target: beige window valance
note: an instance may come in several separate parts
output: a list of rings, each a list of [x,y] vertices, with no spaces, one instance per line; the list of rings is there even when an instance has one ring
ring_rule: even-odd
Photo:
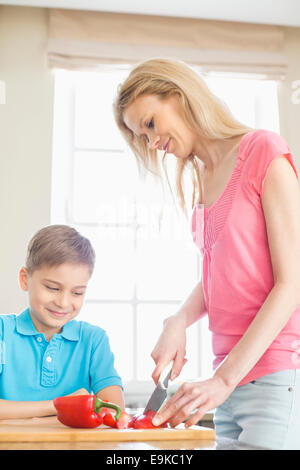
[[[278,78],[285,76],[287,61],[282,51],[283,37],[283,29],[279,26],[232,22],[203,20],[197,19],[110,13],[102,12],[58,9],[49,9],[49,35],[47,48],[48,62],[51,67],[79,70],[97,69],[103,63],[136,63],[151,57],[165,57],[182,60],[188,63],[201,66],[204,71],[227,71],[263,74],[268,77]]]

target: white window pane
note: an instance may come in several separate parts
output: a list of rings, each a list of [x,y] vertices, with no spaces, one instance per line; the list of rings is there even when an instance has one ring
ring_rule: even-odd
[[[162,330],[163,320],[167,317],[173,314],[176,310],[176,305],[168,304],[160,304],[152,305],[142,304],[138,306],[137,323],[137,368],[138,380],[147,380],[151,379],[151,375],[156,365],[150,355],[157,341]],[[186,356],[188,360],[182,371],[180,378],[184,380],[191,378],[197,377],[199,369],[198,365],[200,360],[200,351],[198,345],[198,333],[199,325],[194,323],[187,331],[187,341]]]
[[[207,79],[207,81],[209,87],[220,99],[226,103],[234,117],[244,124],[255,128],[255,96],[256,88],[255,80],[237,78],[215,77],[211,77]]]
[[[134,192],[137,179],[137,173],[136,164],[133,158],[124,153],[102,152],[91,152],[77,151],[74,156],[73,209],[73,217],[78,222],[119,223],[126,223],[132,220],[133,216],[133,210]]]
[[[170,240],[144,240],[139,237],[138,241],[137,256],[137,295],[139,300],[162,300],[166,299],[175,300],[182,300],[191,290],[197,279],[197,258],[194,250],[187,246],[182,241]]]
[[[133,314],[131,305],[121,304],[93,304],[86,302],[77,318],[79,320],[86,321],[102,328],[107,332],[109,339],[111,349],[115,357],[115,366],[123,381],[132,380],[133,376]]]
[[[164,238],[169,237],[173,239],[181,239],[189,237],[190,225],[189,218],[192,212],[192,201],[193,187],[191,183],[191,174],[189,170],[183,173],[182,178],[182,186],[184,191],[187,213],[187,217],[178,205],[178,198],[176,194],[177,158],[170,154],[165,161],[165,165],[167,173],[167,179],[163,170],[161,179],[149,173],[145,178],[139,178],[136,188],[136,200],[137,220],[139,224],[146,225],[148,229],[156,237],[158,236]],[[160,235],[157,234],[159,229]]]
[[[175,213],[174,201],[172,195],[174,196],[174,189],[175,191],[174,183],[176,179],[176,157],[170,154],[165,162],[165,166],[167,170],[168,179],[172,189],[172,193],[171,194],[163,168],[160,169],[161,173],[160,177],[149,172],[143,175],[138,181],[136,188],[136,193],[138,213],[138,222],[143,224],[149,222],[149,215],[157,219],[162,208],[166,206],[173,207]],[[158,152],[160,158],[162,161],[163,152]]]
[[[125,147],[125,143],[118,129],[113,116],[112,103],[117,90],[118,85],[129,72],[116,72],[114,73],[85,73],[77,74],[75,93],[75,144],[76,148],[122,149]]]
[[[280,132],[279,119],[279,114],[277,88],[277,82],[269,80],[262,80],[250,78],[226,77],[210,77],[206,79],[207,83],[211,90],[225,102],[233,115],[241,122],[251,127],[267,129],[278,133]]]
[[[94,299],[99,300],[103,299],[122,300],[132,299],[135,279],[134,262],[135,257],[133,235],[133,230],[121,227],[111,228],[89,228],[77,226],[78,231],[90,240],[96,253],[96,262],[94,271],[88,287],[87,295],[87,299]]]
[[[256,124],[256,128],[262,128],[279,133],[280,133],[279,116],[278,96],[277,91],[277,83],[274,81],[263,81],[257,83],[256,92],[255,102]]]

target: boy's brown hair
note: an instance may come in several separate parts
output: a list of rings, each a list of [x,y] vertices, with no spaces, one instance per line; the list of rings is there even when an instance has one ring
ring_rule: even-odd
[[[83,264],[89,266],[92,275],[95,262],[95,252],[89,240],[83,236],[75,229],[66,225],[51,225],[41,229],[33,236],[28,245],[26,261],[26,269],[30,275],[36,270],[46,265],[51,266],[58,266],[64,263],[79,264]]]

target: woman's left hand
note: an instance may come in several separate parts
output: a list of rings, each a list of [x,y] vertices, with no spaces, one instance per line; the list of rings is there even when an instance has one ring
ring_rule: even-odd
[[[204,415],[208,411],[215,408],[223,403],[233,391],[235,387],[229,387],[220,376],[215,375],[211,378],[203,381],[187,383],[187,382],[180,386],[176,392],[167,402],[155,417],[153,420],[153,425],[158,425],[162,422],[168,421],[172,427],[176,427],[190,416],[195,409],[197,411],[186,421],[185,426],[188,427],[197,423]]]

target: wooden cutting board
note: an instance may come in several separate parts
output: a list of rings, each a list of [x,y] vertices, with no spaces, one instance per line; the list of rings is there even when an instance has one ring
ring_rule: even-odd
[[[48,418],[39,418],[12,420],[0,420],[0,442],[68,442],[91,441],[95,442],[100,441],[141,441],[164,440],[215,440],[215,435],[213,429],[196,426],[185,429],[183,424],[173,429],[163,428],[139,430],[127,429],[121,430],[109,428],[105,426],[101,426],[95,429],[80,429],[70,428],[60,423],[55,416]]]

